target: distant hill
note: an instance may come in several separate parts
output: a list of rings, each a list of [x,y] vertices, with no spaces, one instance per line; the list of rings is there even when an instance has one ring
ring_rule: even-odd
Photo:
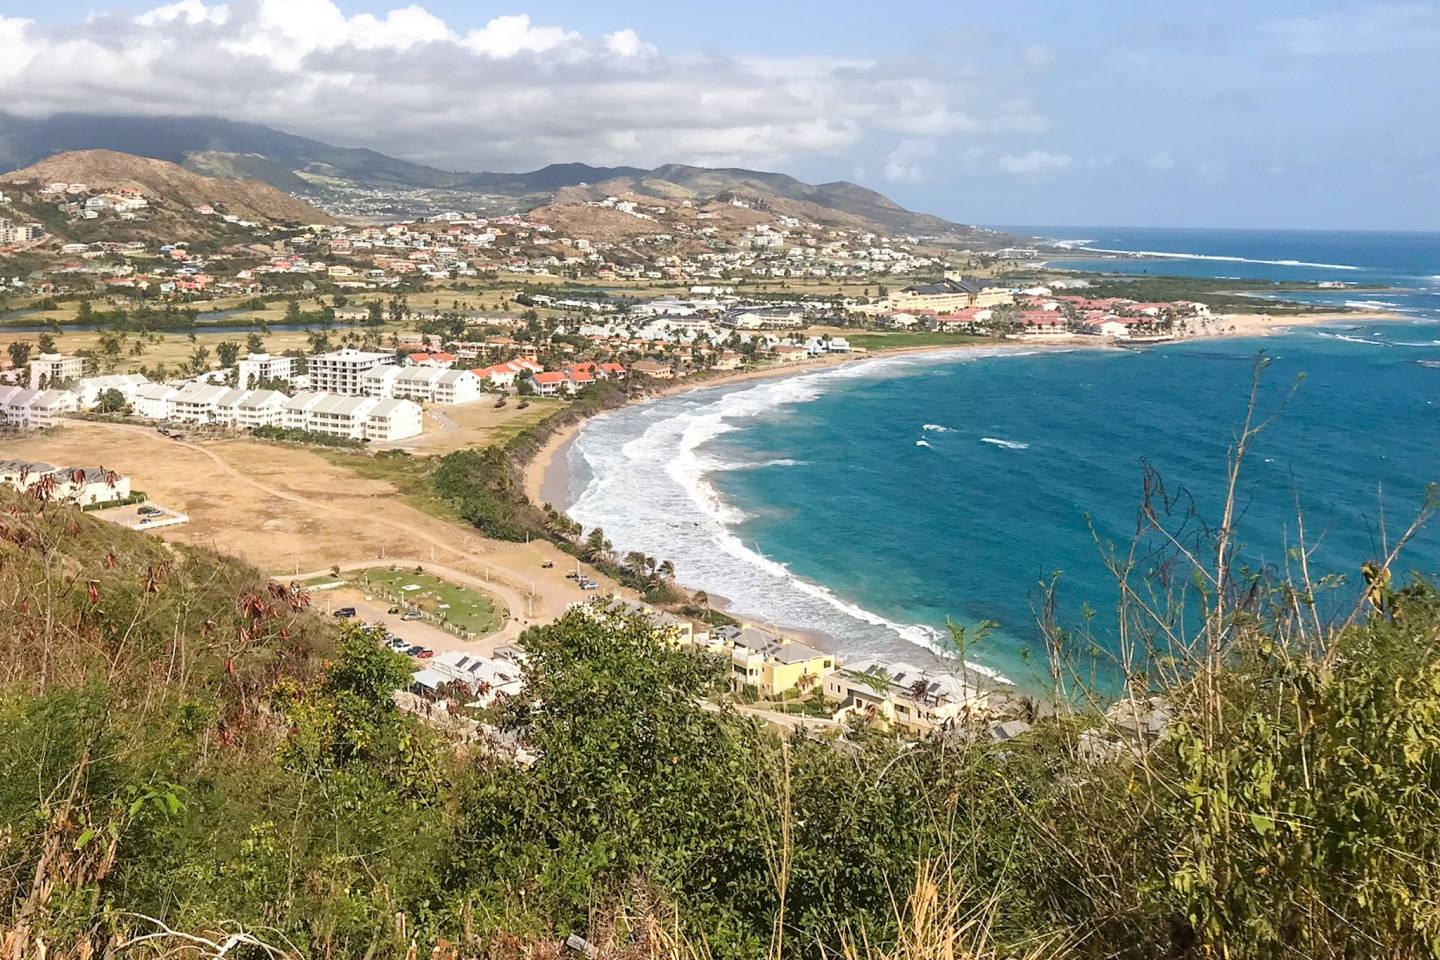
[[[19,170],[0,175],[0,181],[20,218],[41,221],[49,238],[62,241],[209,240],[221,243],[237,242],[249,235],[244,227],[226,218],[269,226],[337,222],[332,215],[260,180],[225,179],[203,176],[166,161],[106,150],[86,150],[61,153]],[[90,198],[118,192],[144,200],[143,204],[124,211],[103,204],[89,220],[82,205]],[[47,193],[44,187],[53,183],[83,185],[83,191],[58,195]]]
[[[812,185],[782,174],[731,168],[720,169],[668,164],[649,170],[632,167],[595,167],[580,163],[555,164],[524,173],[450,172],[394,158],[372,150],[338,147],[255,124],[208,117],[125,117],[66,114],[37,119],[0,114],[0,171],[29,165],[60,151],[107,149],[161,159],[209,177],[256,179],[347,216],[416,217],[454,208],[513,214],[556,202],[565,203],[617,194],[695,201],[735,196],[759,206],[814,220],[887,232],[940,236],[962,242],[984,242],[994,235],[935,217],[906,210],[883,195],[846,181]]]
[[[221,179],[193,173],[170,162],[108,150],[86,150],[58,154],[20,170],[0,175],[0,182],[16,184],[25,182],[43,184],[54,182],[83,183],[95,190],[135,189],[148,197],[174,200],[192,207],[208,205],[245,219],[275,223],[334,223],[330,215],[260,180]]]

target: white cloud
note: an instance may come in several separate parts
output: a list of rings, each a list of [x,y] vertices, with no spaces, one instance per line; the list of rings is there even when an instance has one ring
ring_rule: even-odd
[[[151,27],[179,19],[190,25],[205,23],[224,24],[229,16],[229,6],[222,4],[208,7],[200,0],[180,0],[174,3],[153,9],[135,18],[135,22],[142,26]]]
[[[1156,170],[1168,170],[1172,169],[1176,166],[1176,162],[1173,156],[1167,151],[1159,151],[1147,157],[1145,161],[1146,166]]]
[[[1037,149],[1033,149],[1023,154],[1000,156],[996,164],[1001,171],[1009,174],[1033,176],[1059,172],[1071,166],[1073,157],[1063,154],[1057,154]]]
[[[1303,56],[1352,56],[1440,47],[1440,8],[1422,4],[1384,4],[1343,11],[1321,13],[1271,21],[1262,25],[1264,31],[1278,40],[1283,48],[1293,54]]]
[[[960,69],[937,69],[913,62],[815,57],[768,58],[677,54],[658,49],[630,27],[590,36],[522,14],[497,16],[478,29],[460,29],[418,5],[348,16],[331,0],[175,0],[132,17],[98,13],[82,22],[50,25],[0,16],[0,104],[33,115],[61,112],[215,115],[267,124],[342,144],[366,146],[455,169],[517,168],[566,159],[605,164],[718,160],[737,164],[786,163],[804,155],[838,155],[866,141],[925,141],[961,133],[975,137],[1043,129],[1044,119],[1029,102],[990,94]],[[899,164],[906,177],[918,175],[922,152]]]
[[[512,57],[523,52],[542,53],[578,41],[579,35],[557,27],[533,27],[528,15],[500,16],[489,21],[483,29],[471,31],[464,40],[464,46],[473,51],[495,57]],[[634,42],[638,45],[638,37],[629,31]]]
[[[933,141],[917,139],[907,139],[900,141],[887,157],[884,172],[886,179],[893,182],[919,182],[925,180],[925,173],[918,162],[938,155],[938,146]]]

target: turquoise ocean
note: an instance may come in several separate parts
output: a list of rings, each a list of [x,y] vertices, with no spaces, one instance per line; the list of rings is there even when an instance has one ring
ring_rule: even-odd
[[[1302,513],[1314,573],[1351,577],[1409,522],[1430,482],[1440,481],[1440,234],[1027,227],[1014,229],[1096,250],[1148,252],[1146,259],[1096,258],[1063,264],[1070,269],[1159,275],[1344,281],[1362,288],[1306,295],[1317,303],[1371,307],[1401,313],[1402,321],[1349,320],[1258,339],[1210,340],[1131,350],[979,348],[870,360],[798,376],[705,389],[626,408],[588,421],[568,450],[572,516],[588,528],[601,525],[619,552],[638,550],[674,562],[680,582],[724,598],[737,614],[824,633],[842,656],[922,659],[945,624],[994,621],[999,629],[970,659],[1023,686],[1033,686],[1039,672],[1036,585],[1058,572],[1058,615],[1079,628],[1089,607],[1100,644],[1112,634],[1117,591],[1096,542],[1125,546],[1133,537],[1147,464],[1202,520],[1219,521],[1228,447],[1243,419],[1255,358],[1262,349],[1271,360],[1260,388],[1260,409],[1279,414],[1257,443],[1241,479],[1239,533],[1247,563],[1283,566]],[[1423,532],[1401,559],[1402,570],[1440,571],[1440,526]]]

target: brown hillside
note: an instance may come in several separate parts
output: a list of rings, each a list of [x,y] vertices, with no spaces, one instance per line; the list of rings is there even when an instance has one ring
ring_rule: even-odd
[[[243,219],[279,223],[336,223],[334,217],[259,180],[230,180],[197,175],[169,162],[106,150],[88,150],[61,153],[28,167],[0,176],[0,183],[49,182],[83,183],[95,190],[137,189],[148,198],[166,199],[190,207],[208,205]]]

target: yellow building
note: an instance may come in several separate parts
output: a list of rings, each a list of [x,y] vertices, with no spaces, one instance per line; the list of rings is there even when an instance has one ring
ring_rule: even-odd
[[[894,311],[925,310],[946,313],[977,307],[990,307],[1013,303],[1013,293],[1011,289],[996,282],[964,277],[948,269],[941,281],[913,284],[891,294],[887,300],[887,307]]]
[[[835,657],[798,641],[765,633],[751,627],[744,627],[727,644],[731,662],[730,685],[736,691],[752,686],[761,697],[769,699],[798,688],[803,692],[819,683],[836,668]]]

